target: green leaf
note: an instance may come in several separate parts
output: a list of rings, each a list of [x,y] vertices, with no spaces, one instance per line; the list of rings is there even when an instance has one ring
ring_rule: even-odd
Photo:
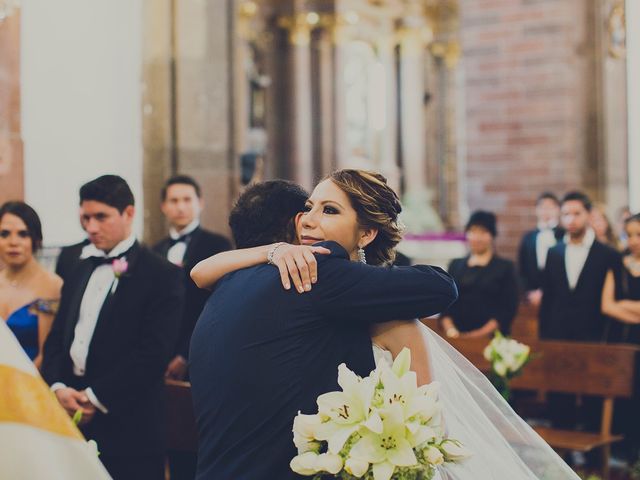
[[[79,425],[80,421],[82,420],[82,416],[83,416],[82,410],[78,409],[74,414],[72,418],[72,420],[76,426]]]

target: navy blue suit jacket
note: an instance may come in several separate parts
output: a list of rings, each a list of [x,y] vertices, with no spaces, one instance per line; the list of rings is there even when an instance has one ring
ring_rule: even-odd
[[[337,389],[337,366],[344,362],[360,376],[368,375],[374,366],[368,325],[374,322],[425,317],[444,310],[456,299],[457,291],[453,280],[441,269],[424,266],[380,268],[349,261],[346,251],[336,243],[326,242],[332,255],[318,257],[318,282],[308,294],[283,290],[277,269],[267,264],[237,271],[223,278],[208,301],[195,328],[191,343],[190,366],[193,399],[199,434],[198,480],[211,479],[257,480],[298,478],[289,468],[289,462],[296,455],[291,432],[293,419],[297,412],[314,413],[317,409],[315,401],[320,394]]]

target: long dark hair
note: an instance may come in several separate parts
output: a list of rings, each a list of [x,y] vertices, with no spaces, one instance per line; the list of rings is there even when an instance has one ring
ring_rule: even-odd
[[[20,201],[8,201],[0,207],[0,221],[5,214],[11,214],[21,219],[25,224],[32,242],[32,250],[34,254],[41,248],[43,239],[41,222],[35,210],[30,206],[24,202]]]

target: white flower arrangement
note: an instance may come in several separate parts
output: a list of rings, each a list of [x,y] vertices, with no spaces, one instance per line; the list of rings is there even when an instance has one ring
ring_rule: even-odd
[[[361,378],[342,364],[338,367],[338,382],[343,391],[330,392],[317,397],[318,413],[313,415],[300,414],[294,419],[293,438],[299,454],[290,463],[291,469],[298,474],[320,478],[328,474],[344,480],[360,478],[367,480],[427,480],[432,479],[436,468],[446,462],[460,462],[472,454],[459,442],[444,437],[437,383],[418,387],[415,372],[410,371],[410,351],[405,348],[391,366],[382,361],[368,377]]]
[[[485,359],[491,362],[492,370],[492,380],[494,384],[501,392],[504,397],[508,400],[510,393],[508,382],[510,379],[520,374],[523,368],[531,359],[530,347],[522,343],[508,337],[504,336],[497,330],[491,342],[485,348],[483,354]]]

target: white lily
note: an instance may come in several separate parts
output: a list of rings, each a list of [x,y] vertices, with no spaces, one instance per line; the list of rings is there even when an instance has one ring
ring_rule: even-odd
[[[345,364],[340,364],[338,371],[338,382],[344,391],[338,392],[330,392],[319,396],[317,402],[320,416],[329,418],[329,421],[320,424],[315,431],[315,437],[319,440],[324,440],[328,442],[329,453],[338,454],[350,436],[363,426],[373,431],[382,432],[382,422],[377,412],[370,408],[376,386],[370,378],[362,379],[347,368]]]
[[[362,477],[369,469],[369,463],[363,460],[352,458],[348,458],[345,463],[345,471],[350,474],[358,478]]]
[[[437,448],[433,446],[428,446],[424,451],[424,455],[427,461],[433,465],[436,466],[443,464],[445,460],[443,455],[441,451]]]
[[[319,472],[317,471],[316,465],[318,454],[311,452],[308,452],[298,455],[291,460],[290,465],[291,470],[301,475],[313,475]]]
[[[393,474],[396,467],[414,466],[418,463],[410,443],[407,439],[402,406],[394,403],[382,411],[383,429],[382,434],[377,434],[370,431],[361,432],[362,438],[351,448],[350,456],[373,464],[374,480],[388,480]]]
[[[338,473],[342,470],[343,466],[343,459],[338,455],[327,453],[322,453],[317,457],[315,465],[318,471],[324,471],[334,475]]]
[[[309,415],[302,414],[298,411],[298,415],[294,418],[293,429],[293,440],[299,454],[305,453],[311,451],[318,451],[320,444],[315,437],[317,429],[321,423],[321,418],[319,414]]]

